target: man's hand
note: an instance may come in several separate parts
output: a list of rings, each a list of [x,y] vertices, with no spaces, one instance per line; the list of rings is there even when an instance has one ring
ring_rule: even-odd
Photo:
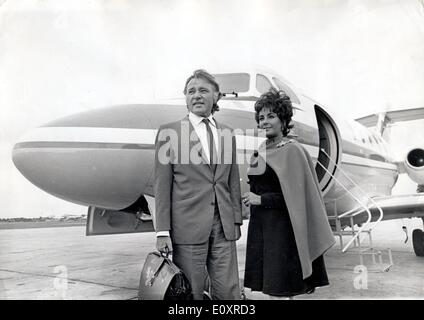
[[[242,208],[242,219],[249,219],[250,217],[250,207],[249,207],[245,205],[243,205]]]
[[[237,224],[235,226],[235,236],[236,240],[239,240],[241,236],[241,225]]]
[[[171,254],[173,250],[171,238],[168,236],[158,236],[157,238],[156,245],[156,249],[161,253],[167,254]]]

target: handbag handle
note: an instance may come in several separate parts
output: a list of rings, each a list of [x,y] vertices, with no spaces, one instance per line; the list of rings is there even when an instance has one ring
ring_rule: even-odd
[[[180,271],[172,262],[169,257],[170,253],[168,252],[164,253],[160,252],[156,253],[159,254],[163,259],[153,275],[150,278],[147,283],[148,286],[152,286],[154,281],[157,277],[159,273],[165,262],[167,263],[169,267],[175,275],[176,274],[180,272]]]
[[[159,252],[160,254],[168,264],[168,265],[173,272],[175,274],[180,272],[180,269],[170,260],[169,256],[172,255],[172,254],[167,247],[167,252],[165,253]],[[158,270],[162,267],[162,263],[161,265]]]

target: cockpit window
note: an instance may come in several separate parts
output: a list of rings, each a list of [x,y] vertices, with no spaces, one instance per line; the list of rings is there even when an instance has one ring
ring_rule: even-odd
[[[256,77],[256,88],[260,94],[262,94],[269,91],[272,86],[271,82],[268,79],[268,78],[263,75],[259,74],[257,74]]]
[[[247,73],[228,73],[224,74],[213,74],[220,87],[220,93],[236,93],[245,92],[249,91],[250,75]]]
[[[300,104],[300,102],[297,96],[294,92],[293,90],[280,80],[278,78],[274,77],[272,78],[275,84],[277,85],[278,89],[283,91],[289,96],[292,103]]]

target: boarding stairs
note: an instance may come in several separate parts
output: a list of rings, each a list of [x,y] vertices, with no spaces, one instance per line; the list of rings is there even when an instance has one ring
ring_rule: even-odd
[[[337,169],[340,175],[343,175],[361,194],[361,200],[356,196],[334,175],[324,166],[318,161],[318,163],[335,181],[339,185],[345,190],[347,194],[357,203],[357,207],[348,211],[341,213],[337,211],[337,199],[328,199],[325,206],[333,208],[333,214],[328,216],[330,223],[333,228],[333,234],[339,238],[340,248],[343,253],[357,255],[359,258],[359,265],[367,267],[368,272],[387,272],[393,264],[392,252],[390,248],[375,248],[372,239],[372,231],[380,222],[383,218],[383,211],[373,199],[369,197],[365,191],[354,181],[350,178],[342,168],[336,164],[324,150],[321,150]],[[375,222],[371,222],[372,218],[371,209],[377,209],[379,213],[379,217]],[[355,224],[355,218],[363,218],[359,215],[365,215],[366,221],[360,224]],[[371,257],[371,265],[365,263],[365,257]],[[345,236],[349,238],[346,244],[344,245]],[[388,258],[383,259],[383,256]]]

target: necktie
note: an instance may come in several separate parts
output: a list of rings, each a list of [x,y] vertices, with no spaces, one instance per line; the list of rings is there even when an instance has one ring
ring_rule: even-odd
[[[217,152],[212,131],[210,127],[210,120],[205,118],[205,119],[201,120],[205,123],[207,131],[207,136],[209,148],[209,152],[210,166],[212,168],[213,172],[215,171],[217,162]]]

